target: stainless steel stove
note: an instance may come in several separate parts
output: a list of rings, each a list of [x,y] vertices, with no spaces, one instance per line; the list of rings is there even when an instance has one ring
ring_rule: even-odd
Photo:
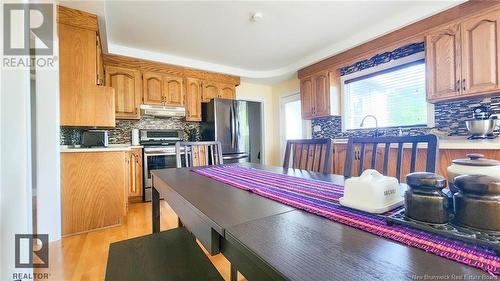
[[[144,201],[151,201],[152,193],[151,187],[152,187],[151,171],[157,169],[176,168],[176,158],[175,143],[184,140],[184,132],[181,130],[154,130],[146,129],[140,131],[140,144],[144,146],[143,151],[143,157],[144,169],[143,176],[144,180],[143,189],[143,197]]]

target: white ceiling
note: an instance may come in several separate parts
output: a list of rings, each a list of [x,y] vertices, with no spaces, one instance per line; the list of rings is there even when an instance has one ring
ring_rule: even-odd
[[[233,74],[249,78],[267,78],[286,77],[300,68],[360,44],[458,4],[464,1],[403,1],[386,1],[272,2],[256,1],[252,2],[162,1],[151,2],[139,1],[79,2],[71,1],[62,4],[96,13],[104,20],[108,51],[114,53]],[[260,21],[252,22],[251,15],[255,12],[260,12],[264,15]]]

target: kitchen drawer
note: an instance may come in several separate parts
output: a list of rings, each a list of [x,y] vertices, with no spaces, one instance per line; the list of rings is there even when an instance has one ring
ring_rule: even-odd
[[[167,188],[166,190],[165,199],[178,216],[186,228],[195,235],[195,236],[207,250],[212,255],[218,254],[220,251],[220,234],[212,228],[210,224],[197,213],[194,209],[190,207],[188,202],[171,189]]]

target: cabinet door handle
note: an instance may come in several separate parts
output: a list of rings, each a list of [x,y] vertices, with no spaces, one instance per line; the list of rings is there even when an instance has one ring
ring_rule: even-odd
[[[463,92],[464,91],[466,91],[466,81],[465,77],[462,81]]]
[[[460,80],[457,80],[456,83],[456,92],[459,92],[460,90]]]

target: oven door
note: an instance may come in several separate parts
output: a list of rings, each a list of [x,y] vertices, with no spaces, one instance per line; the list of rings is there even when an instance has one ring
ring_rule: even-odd
[[[144,201],[151,201],[152,195],[152,189],[151,191],[152,184],[152,180],[151,171],[153,170],[171,168],[176,168],[176,157],[175,153],[151,152],[145,152],[144,155]]]

